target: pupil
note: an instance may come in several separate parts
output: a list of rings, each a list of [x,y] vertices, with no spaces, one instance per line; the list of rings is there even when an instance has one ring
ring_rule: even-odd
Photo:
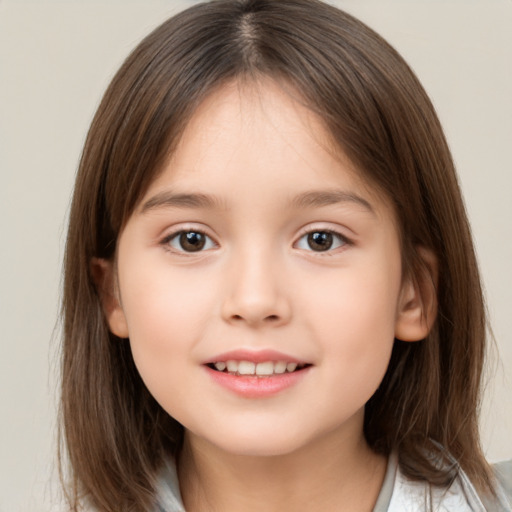
[[[331,233],[327,232],[313,232],[308,235],[308,243],[310,247],[314,250],[319,251],[325,251],[331,248],[333,241],[333,237]]]
[[[201,233],[193,232],[185,232],[180,235],[180,243],[183,249],[190,252],[199,251],[204,247],[205,243],[205,237]]]

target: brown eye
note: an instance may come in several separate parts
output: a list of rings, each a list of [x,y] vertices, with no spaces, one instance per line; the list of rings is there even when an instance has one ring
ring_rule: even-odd
[[[308,234],[307,240],[310,248],[315,251],[324,251],[328,250],[332,247],[333,243],[333,237],[332,233],[328,232],[313,232]]]
[[[185,232],[181,233],[179,238],[180,244],[183,249],[188,252],[192,252],[199,251],[203,249],[205,244],[205,238],[202,233],[192,232]]]
[[[180,231],[167,238],[164,242],[167,245],[177,252],[199,252],[214,247],[214,242],[204,233],[197,231],[189,230],[191,231]]]
[[[319,230],[317,231],[311,231],[300,238],[296,245],[300,249],[316,252],[324,252],[341,247],[349,243],[345,237],[338,233],[331,231],[323,231]]]

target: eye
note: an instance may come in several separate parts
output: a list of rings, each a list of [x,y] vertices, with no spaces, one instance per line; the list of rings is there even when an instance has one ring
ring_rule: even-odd
[[[296,245],[297,248],[316,252],[326,252],[343,246],[350,242],[341,234],[327,230],[314,230],[303,235],[298,241]]]
[[[216,245],[210,237],[201,231],[191,230],[181,231],[172,234],[165,238],[162,242],[163,245],[168,246],[173,250],[177,252],[188,252],[186,253],[198,252],[210,249],[216,246]]]

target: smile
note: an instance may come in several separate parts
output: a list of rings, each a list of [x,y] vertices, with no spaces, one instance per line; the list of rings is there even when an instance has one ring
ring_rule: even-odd
[[[238,349],[213,356],[210,360],[203,361],[203,366],[212,380],[222,388],[246,399],[254,399],[271,397],[297,385],[303,380],[313,367],[312,363],[285,353],[273,350],[256,350]]]
[[[292,373],[300,370],[310,365],[295,362],[277,361],[271,361],[255,362],[244,360],[229,360],[225,361],[219,361],[208,364],[209,367],[219,372],[227,373],[238,376],[246,376],[269,377],[275,375],[281,375],[285,373]]]

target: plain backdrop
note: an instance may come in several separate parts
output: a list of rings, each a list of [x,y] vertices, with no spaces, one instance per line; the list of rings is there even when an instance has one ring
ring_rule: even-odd
[[[166,1],[148,0],[100,1],[0,0],[0,316],[1,320],[0,393],[2,414],[0,424],[0,512],[60,511],[55,472],[55,420],[57,396],[58,320],[61,266],[71,190],[84,137],[104,89],[125,56],[147,32],[169,16],[194,1]],[[512,221],[512,0],[409,0],[397,1],[341,0],[335,3],[362,19],[388,39],[400,51],[419,76],[437,108],[456,161],[474,233],[500,359],[491,368],[482,417],[484,447],[490,461],[512,457]]]

